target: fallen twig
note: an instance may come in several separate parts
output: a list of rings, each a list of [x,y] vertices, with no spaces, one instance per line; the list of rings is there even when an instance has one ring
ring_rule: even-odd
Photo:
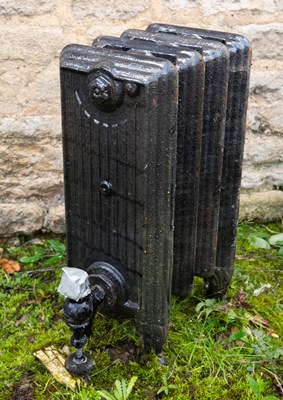
[[[48,267],[39,269],[36,270],[24,271],[25,273],[30,274],[35,274],[39,273],[52,271],[57,270],[58,270],[58,267]]]

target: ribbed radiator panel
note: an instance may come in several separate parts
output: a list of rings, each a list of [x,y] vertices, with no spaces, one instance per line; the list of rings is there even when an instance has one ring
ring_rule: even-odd
[[[128,303],[116,310],[120,316],[134,315],[138,322],[146,346],[161,351],[168,330],[173,260],[173,237],[176,155],[176,133],[178,84],[176,68],[168,61],[82,46],[69,46],[61,55],[61,74],[66,213],[67,231],[68,266],[86,269],[95,261],[107,261],[119,269],[127,279],[129,294]],[[94,103],[90,98],[89,87],[96,76],[109,78],[124,91],[127,83],[138,85],[138,91],[134,96],[123,93],[122,103],[109,110]],[[105,194],[101,187],[106,181],[112,185],[110,193]],[[153,338],[149,331],[159,332]]]
[[[241,180],[247,106],[251,57],[251,50],[248,40],[242,36],[235,34],[170,25],[153,24],[146,29],[152,32],[160,32],[178,35],[188,38],[193,38],[197,37],[207,40],[223,43],[227,48],[230,62],[225,131],[222,175],[221,182],[220,206],[216,261],[216,269],[215,276],[211,282],[212,287],[208,290],[212,292],[217,291],[226,290],[230,282],[233,272],[233,267],[235,254],[236,232],[239,209],[239,195]]]
[[[109,48],[127,52],[143,51],[156,57],[168,59],[177,66],[179,77],[179,99],[178,122],[177,153],[176,189],[175,206],[174,239],[174,263],[172,289],[173,293],[184,296],[190,292],[192,287],[194,274],[197,225],[198,199],[199,187],[202,129],[204,86],[204,63],[201,54],[196,51],[188,50],[184,51],[165,43],[128,38],[119,38],[102,36],[96,39],[92,44],[97,47]]]
[[[199,185],[199,194],[197,224],[196,257],[194,274],[205,278],[214,275],[216,261],[216,253],[219,215],[221,182],[223,155],[225,128],[225,119],[227,99],[229,58],[226,46],[220,43],[204,40],[197,38],[188,39],[184,37],[162,33],[154,33],[135,30],[127,30],[121,36],[151,41],[150,40],[167,43],[183,51],[188,50],[195,50],[202,54],[205,66],[205,79],[202,134],[201,157]],[[179,274],[178,265],[174,271],[175,274]],[[186,113],[185,118],[194,118]]]

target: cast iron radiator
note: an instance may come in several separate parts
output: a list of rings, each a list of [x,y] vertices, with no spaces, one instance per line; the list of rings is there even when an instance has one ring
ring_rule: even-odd
[[[96,309],[115,318],[134,318],[145,348],[161,352],[168,332],[171,293],[186,297],[192,290],[194,276],[203,277],[208,296],[222,296],[228,288],[233,272],[238,204],[242,164],[251,52],[248,41],[240,35],[153,23],[146,31],[132,30],[125,31],[120,38],[102,36],[95,39],[92,46],[70,45],[63,50],[61,56],[61,87],[68,267],[86,271],[90,289],[83,295],[68,301],[79,308],[86,298],[90,308],[89,314],[76,321],[76,315],[71,315],[69,303],[64,305],[66,322],[74,332],[72,341],[77,350],[84,346]],[[78,351],[68,366],[72,372],[81,373],[74,364],[83,355]]]

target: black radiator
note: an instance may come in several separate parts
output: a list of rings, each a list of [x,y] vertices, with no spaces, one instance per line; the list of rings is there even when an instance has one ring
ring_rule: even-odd
[[[79,350],[85,345],[96,309],[112,317],[134,318],[146,348],[161,352],[168,332],[171,292],[184,297],[192,291],[194,275],[204,278],[207,295],[220,297],[227,290],[233,273],[238,202],[241,174],[250,62],[250,48],[246,39],[238,35],[167,25],[153,24],[146,31],[128,30],[119,38],[103,36],[94,40],[93,46],[69,45],[61,53],[61,86],[68,267],[86,271],[91,286],[84,299],[68,300],[64,307],[66,321],[74,333],[72,341],[78,351],[68,364],[70,372],[81,373],[82,355]],[[85,298],[91,309],[83,322],[70,313],[70,304],[79,308]]]

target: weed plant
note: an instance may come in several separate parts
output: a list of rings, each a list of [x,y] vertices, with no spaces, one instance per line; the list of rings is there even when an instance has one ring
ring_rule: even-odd
[[[67,354],[71,333],[63,321],[61,309],[63,300],[57,293],[57,289],[65,261],[65,245],[57,239],[41,240],[37,239],[12,248],[2,247],[0,257],[17,261],[21,266],[21,271],[10,275],[0,268],[1,305],[0,314],[1,335],[0,348],[0,400],[32,400],[75,400],[126,399],[139,400],[144,399],[205,400],[228,399],[234,400],[279,399],[283,396],[283,314],[282,310],[283,242],[282,224],[259,225],[244,223],[238,227],[238,243],[234,278],[224,300],[206,299],[202,279],[195,279],[193,294],[182,300],[173,297],[172,302],[169,336],[162,357],[151,354],[143,354],[140,341],[131,322],[111,320],[98,314],[95,320],[93,334],[88,344],[97,364],[87,386],[79,384],[75,393],[57,383],[45,368],[33,355],[35,351],[51,345]]]

